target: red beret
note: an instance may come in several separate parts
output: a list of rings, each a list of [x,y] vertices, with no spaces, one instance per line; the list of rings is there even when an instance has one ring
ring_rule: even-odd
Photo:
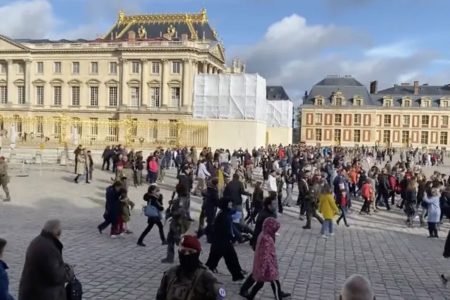
[[[197,251],[197,252],[201,252],[202,248],[201,247],[200,240],[199,242],[198,238],[192,235],[184,235],[181,240],[181,241],[180,245],[186,248],[193,249]]]

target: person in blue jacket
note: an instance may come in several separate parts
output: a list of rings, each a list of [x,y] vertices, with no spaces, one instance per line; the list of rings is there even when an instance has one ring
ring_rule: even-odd
[[[1,238],[0,239],[0,300],[14,300],[14,299],[9,293],[9,281],[8,276],[6,271],[8,267],[4,261],[2,260],[4,250],[7,243],[7,241]]]

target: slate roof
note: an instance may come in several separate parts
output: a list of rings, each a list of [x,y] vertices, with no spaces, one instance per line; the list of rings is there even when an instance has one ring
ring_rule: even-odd
[[[333,93],[340,90],[351,106],[352,100],[355,95],[361,96],[364,100],[364,106],[383,106],[383,98],[388,96],[393,98],[393,107],[402,107],[402,101],[404,97],[408,97],[412,100],[410,107],[421,107],[421,102],[424,97],[431,100],[431,107],[435,108],[439,108],[441,99],[445,97],[450,99],[450,85],[446,85],[440,86],[424,84],[418,86],[419,88],[417,95],[414,95],[414,84],[408,84],[395,85],[392,87],[378,91],[374,94],[370,94],[367,88],[351,76],[343,77],[328,77],[313,86],[307,98],[304,102],[305,105],[314,105],[314,98],[319,95],[324,97],[324,101],[323,105],[330,105]]]
[[[197,40],[218,41],[218,40],[214,31],[209,24],[205,9],[202,9],[199,14],[155,14],[127,16],[122,12],[119,13],[119,17],[116,23],[113,27],[102,39],[103,41],[120,40],[127,40],[129,31],[135,31],[137,40],[151,40],[164,38],[165,34],[169,33],[169,28],[174,28],[176,33],[171,36],[171,40],[180,40],[182,35],[186,34],[189,40]],[[140,28],[144,28],[146,32],[146,37],[140,38],[138,34]]]
[[[266,99],[271,101],[278,100],[282,101],[283,100],[290,100],[290,99],[284,88],[281,86],[267,86],[266,89]]]
[[[303,104],[306,105],[313,105],[316,96],[324,96],[324,101],[323,105],[327,105],[331,104],[331,98],[334,92],[341,91],[345,97],[348,102],[352,103],[354,96],[361,96],[364,100],[364,105],[376,105],[372,100],[366,87],[354,78],[349,76],[343,77],[328,77],[322,80],[315,85],[314,85],[306,99]]]
[[[408,97],[412,100],[411,107],[421,107],[421,100],[424,96],[431,100],[431,106],[436,108],[440,107],[440,102],[441,98],[445,97],[450,98],[450,86],[448,85],[441,86],[429,85],[419,85],[418,95],[414,95],[414,85],[396,85],[393,87],[378,91],[376,94],[371,94],[372,98],[378,105],[382,105],[383,101],[383,97],[388,96],[392,97],[394,101],[393,102],[394,107],[401,107],[403,97]]]

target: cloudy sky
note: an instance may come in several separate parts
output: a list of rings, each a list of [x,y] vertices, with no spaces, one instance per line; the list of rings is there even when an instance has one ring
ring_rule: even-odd
[[[293,0],[26,0],[20,1],[0,0],[0,14],[2,18],[1,34],[16,38],[94,38],[107,32],[117,18],[118,10],[123,9],[127,14],[171,12],[198,12],[203,7],[207,8],[211,26],[217,29],[226,49],[227,58],[239,57],[247,63],[247,72],[256,72],[266,77],[269,83],[285,85],[292,98],[298,98],[315,83],[327,75],[352,75],[367,86],[371,80],[378,80],[382,88],[398,83],[418,80],[423,83],[438,84],[450,83],[450,36],[448,30],[450,26],[450,0],[317,0],[313,1]]]

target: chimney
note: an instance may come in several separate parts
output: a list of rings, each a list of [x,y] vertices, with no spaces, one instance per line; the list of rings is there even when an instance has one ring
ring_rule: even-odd
[[[419,95],[419,81],[414,81],[414,94],[415,96]]]
[[[370,94],[376,94],[377,92],[377,81],[372,81],[370,84]]]
[[[128,30],[128,41],[130,42],[134,42],[136,39],[136,33],[134,31],[130,30],[129,32]]]

